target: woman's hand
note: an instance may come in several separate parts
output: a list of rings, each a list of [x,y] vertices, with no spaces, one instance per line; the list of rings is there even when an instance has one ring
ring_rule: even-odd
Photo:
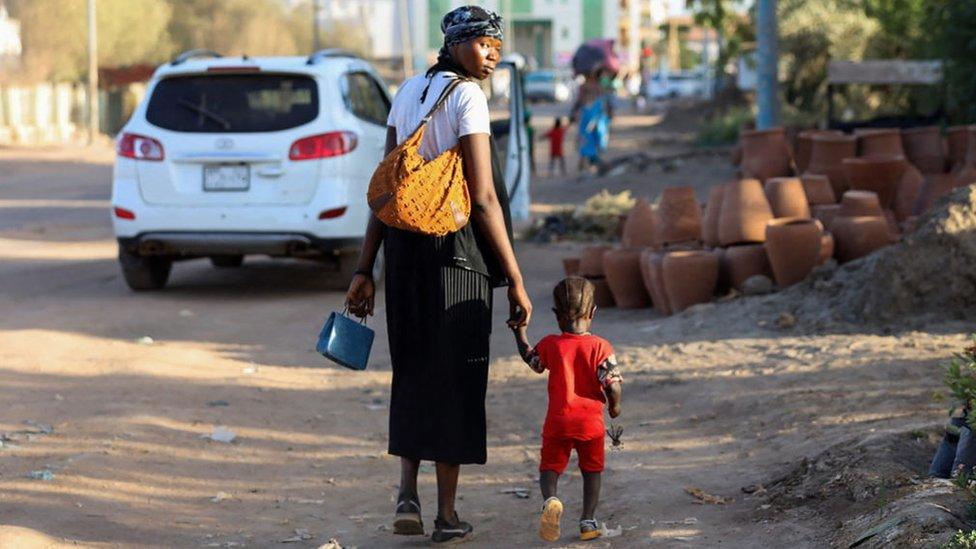
[[[527,326],[530,322],[532,311],[532,305],[526,292],[522,284],[511,284],[508,288],[508,296],[510,308],[510,315],[507,323],[510,328],[515,328]]]
[[[375,292],[375,284],[371,277],[361,274],[355,274],[348,289],[345,302],[346,306],[352,314],[359,318],[364,318],[368,315],[373,315]]]

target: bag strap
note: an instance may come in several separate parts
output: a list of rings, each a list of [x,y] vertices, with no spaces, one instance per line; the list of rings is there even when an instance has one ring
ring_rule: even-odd
[[[435,113],[447,100],[452,92],[461,84],[468,81],[466,78],[456,77],[449,83],[441,93],[437,100],[424,118],[423,118],[414,131],[414,133],[429,121]]]

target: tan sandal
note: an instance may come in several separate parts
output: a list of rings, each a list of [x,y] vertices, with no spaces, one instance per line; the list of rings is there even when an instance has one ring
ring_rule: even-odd
[[[542,512],[540,519],[539,535],[543,540],[550,541],[557,541],[560,537],[560,521],[563,510],[563,506],[560,500],[555,497],[550,497],[544,503]]]

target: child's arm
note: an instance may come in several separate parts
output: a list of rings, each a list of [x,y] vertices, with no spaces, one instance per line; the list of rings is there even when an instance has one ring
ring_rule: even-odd
[[[597,377],[602,386],[608,402],[608,411],[611,418],[615,418],[619,416],[621,412],[622,378],[618,370],[615,355],[611,355],[597,367]]]
[[[541,374],[544,370],[539,359],[538,355],[534,350],[530,344],[527,337],[527,330],[525,326],[521,326],[513,329],[519,354],[528,366],[534,371]]]

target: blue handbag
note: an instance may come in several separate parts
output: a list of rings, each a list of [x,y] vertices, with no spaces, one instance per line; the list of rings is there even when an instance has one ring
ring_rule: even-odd
[[[342,313],[332,312],[326,321],[319,335],[316,350],[325,357],[347,368],[355,370],[366,370],[369,356],[374,337],[374,331],[365,325],[365,318],[358,322],[347,316],[347,308]]]

